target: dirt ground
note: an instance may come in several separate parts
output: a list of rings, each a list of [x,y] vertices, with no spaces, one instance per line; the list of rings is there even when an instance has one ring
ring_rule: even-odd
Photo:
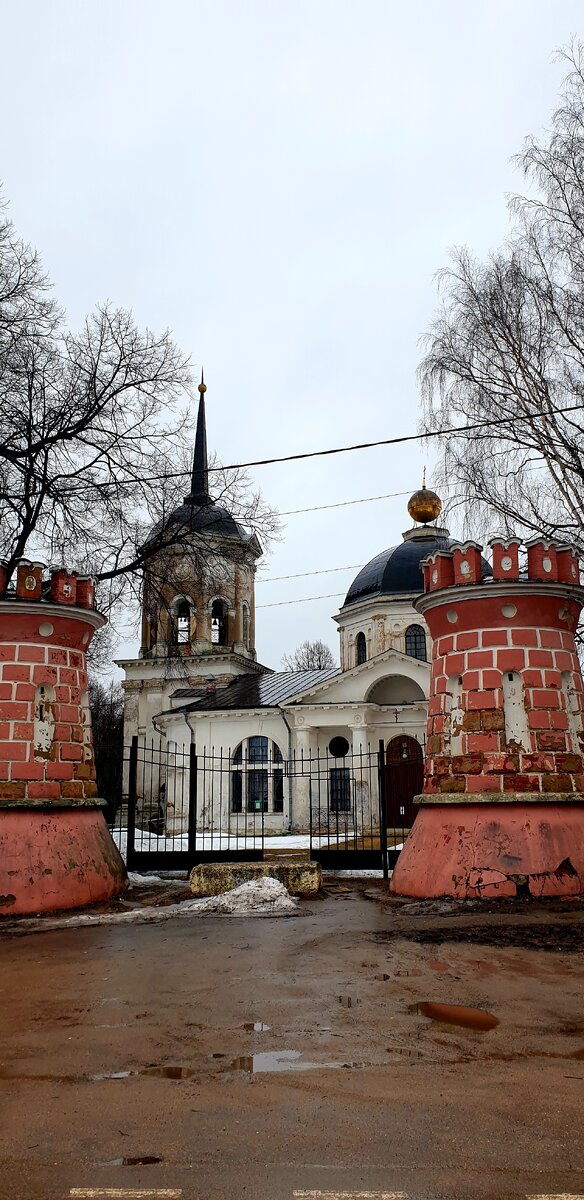
[[[44,1200],[76,1196],[162,1196],[198,1200],[280,1199],[402,1195],[488,1199],[584,1193],[582,1106],[584,1091],[584,907],[581,903],[470,905],[400,903],[390,899],[378,883],[368,882],[331,881],[322,898],[301,903],[297,915],[280,918],[203,916],[154,924],[71,929],[14,936],[1,930],[0,1199]],[[428,1002],[469,1007],[491,1014],[499,1023],[485,1031],[429,1019],[419,1008]],[[177,884],[150,898],[176,900]]]

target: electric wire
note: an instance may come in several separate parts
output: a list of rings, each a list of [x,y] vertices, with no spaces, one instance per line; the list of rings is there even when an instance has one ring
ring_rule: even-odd
[[[346,595],[345,591],[344,593],[328,594],[285,601],[268,603],[269,604],[255,605],[256,609],[272,607],[288,606],[295,604],[305,603],[317,600],[333,598],[339,598]]]
[[[209,467],[209,473],[236,470],[333,455],[389,445],[397,445],[434,438],[461,434],[464,435],[481,429],[501,427],[506,424],[513,424],[517,420],[516,415],[511,415],[497,419],[473,423],[458,427],[454,426],[411,435],[407,435],[344,446],[250,461],[248,462]],[[528,414],[531,419],[542,417],[559,416],[584,409],[584,404],[579,404],[560,409],[544,410]]]
[[[255,584],[273,582],[324,574],[340,572],[347,570],[359,570],[366,564],[351,564],[341,567],[320,569],[312,571],[298,573],[277,577],[258,578]]]
[[[339,502],[319,505],[281,512],[278,516],[282,516],[294,515],[336,508],[382,500],[390,498],[402,497],[411,494],[411,490],[361,498]]]

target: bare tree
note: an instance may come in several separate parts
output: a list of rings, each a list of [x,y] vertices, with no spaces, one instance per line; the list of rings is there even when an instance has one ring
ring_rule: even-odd
[[[281,661],[286,670],[293,671],[301,671],[333,668],[337,665],[331,650],[322,640],[309,641],[305,639],[292,654],[283,656]]]
[[[120,684],[109,681],[107,685],[99,681],[94,674],[90,672],[89,683],[89,698],[92,717],[92,730],[97,783],[99,796],[107,802],[106,816],[108,820],[112,820],[122,800],[123,742],[124,695]]]
[[[97,580],[101,608],[122,611],[140,594],[144,567],[168,547],[183,541],[199,572],[213,571],[214,540],[199,537],[194,544],[187,531],[167,521],[188,489],[192,443],[191,373],[188,361],[166,332],[160,335],[138,329],[130,313],[103,304],[90,315],[77,335],[68,330],[34,251],[18,238],[5,215],[0,221],[0,549],[11,575],[18,559],[25,554],[90,572]],[[275,512],[264,505],[244,474],[214,470],[214,498],[229,505],[231,513],[265,541],[277,528]]]
[[[451,266],[441,273],[442,308],[427,337],[425,357],[420,367],[427,430],[456,426],[484,425],[442,440],[439,480],[454,489],[447,508],[461,507],[466,529],[484,535],[488,530],[539,533],[571,541],[584,550],[584,58],[582,45],[575,44],[561,53],[571,66],[550,129],[541,141],[529,137],[517,161],[534,194],[514,196],[510,201],[511,233],[505,245],[486,262],[478,262],[466,248],[454,252]]]

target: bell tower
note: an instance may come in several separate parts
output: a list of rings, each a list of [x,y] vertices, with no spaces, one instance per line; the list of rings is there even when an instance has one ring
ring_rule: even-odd
[[[126,672],[125,736],[152,730],[152,716],[172,706],[173,694],[180,691],[182,696],[229,684],[238,674],[263,673],[266,669],[257,663],[255,645],[255,573],[262,549],[256,535],[245,530],[225,507],[210,494],[205,403],[206,386],[201,373],[196,431],[190,488],[181,505],[151,529],[145,544],[152,549],[144,571],[142,606],[141,647],[137,660],[119,662]]]

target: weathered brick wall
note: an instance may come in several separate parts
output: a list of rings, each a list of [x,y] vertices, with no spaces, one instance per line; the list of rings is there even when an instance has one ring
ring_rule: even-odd
[[[432,633],[433,655],[427,734],[425,793],[579,793],[584,792],[583,735],[584,689],[574,635],[582,603],[576,557],[568,548],[536,541],[528,545],[528,573],[519,579],[518,541],[493,540],[494,580],[481,581],[476,544],[470,542],[427,560],[424,568],[427,595],[436,601],[421,606]]]
[[[105,620],[93,610],[94,588],[85,578],[78,589],[76,576],[62,570],[52,572],[51,582],[43,583],[41,564],[19,564],[16,589],[0,597],[0,802],[17,804],[76,803],[91,802],[97,793],[94,765],[85,653],[96,628]]]

